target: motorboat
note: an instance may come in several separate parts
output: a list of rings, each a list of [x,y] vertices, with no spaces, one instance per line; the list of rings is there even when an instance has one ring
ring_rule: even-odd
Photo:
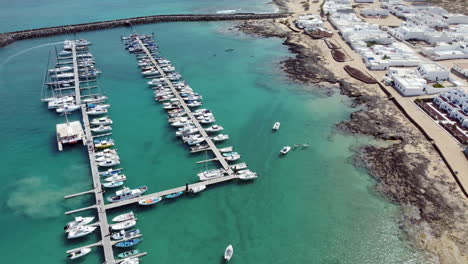
[[[166,73],[174,72],[176,70],[175,67],[171,66],[168,66],[160,68]]]
[[[202,118],[204,119],[199,119],[199,122],[203,124],[208,124],[216,122],[215,118],[211,116],[212,117]]]
[[[75,217],[74,221],[69,222],[64,228],[64,229],[67,232],[73,228],[79,226],[87,225],[88,224],[92,222],[95,218],[96,217],[85,217],[77,216],[79,217]]]
[[[124,259],[119,263],[122,264],[138,264],[140,263],[140,259],[138,258],[133,257],[133,258],[131,257],[129,258]]]
[[[104,180],[108,182],[119,181],[124,181],[126,180],[126,176],[122,174],[115,174],[111,176],[104,179]]]
[[[155,97],[155,101],[164,102],[162,101],[167,101],[175,97],[174,96],[173,94],[166,94],[168,95],[164,95]]]
[[[107,117],[96,118],[92,119],[90,123],[91,123],[91,125],[99,126],[100,125],[111,125],[113,122],[110,118],[106,116]]]
[[[281,149],[280,154],[285,155],[291,150],[291,147],[289,146],[285,146]]]
[[[101,176],[106,177],[111,176],[111,175],[120,173],[123,169],[109,169],[107,170],[99,173],[100,175]]]
[[[101,108],[95,107],[93,108],[89,108],[86,110],[86,114],[89,115],[99,115],[106,114],[108,113],[108,109],[106,108]]]
[[[221,126],[215,125],[213,125],[205,129],[205,131],[210,132],[218,132],[223,130],[225,129]]]
[[[225,175],[225,171],[222,169],[213,169],[211,170],[204,171],[202,172],[197,174],[197,177],[198,175],[200,181],[204,181],[216,178],[222,177]]]
[[[275,122],[272,129],[275,131],[277,131],[280,127],[280,122]]]
[[[233,247],[234,246],[230,245],[226,248],[224,255],[224,258],[227,263],[232,257],[233,253]]]
[[[73,71],[73,67],[69,66],[61,66],[63,67],[52,68],[54,69],[50,69],[47,71],[51,74],[55,74],[64,72],[68,72]]]
[[[96,162],[102,162],[108,160],[120,160],[119,156],[117,155],[119,154],[113,153],[108,153],[103,155],[102,155],[95,158]]]
[[[108,99],[107,96],[100,95],[96,95],[96,96],[89,97],[81,100],[82,103],[98,103],[106,101]]]
[[[232,152],[228,153],[223,153],[224,158],[228,161],[234,161],[239,160],[241,156],[236,152]]]
[[[143,206],[156,204],[157,203],[161,201],[162,201],[163,198],[161,197],[153,197],[155,198],[150,198],[141,200],[137,203],[140,205],[144,205]]]
[[[199,185],[195,187],[192,187],[188,190],[192,193],[197,193],[201,192],[206,189],[206,185]]]
[[[129,212],[127,213],[121,214],[113,218],[112,219],[113,222],[121,222],[133,219],[135,218],[135,216],[133,212]]]
[[[102,183],[102,186],[106,188],[114,188],[122,186],[124,183],[124,181],[114,181],[110,182]]]
[[[100,126],[89,129],[93,132],[98,133],[100,133],[107,132],[112,130],[112,127],[108,125],[100,125]]]
[[[99,148],[98,149],[102,148],[106,148],[114,146],[115,143],[114,142],[112,139],[104,139],[100,140],[95,140],[94,142],[95,148]]]
[[[217,149],[222,153],[231,152],[233,151],[233,147],[231,146],[229,147],[228,147]]]
[[[249,170],[242,170],[238,172],[238,176],[240,180],[249,180],[256,179],[258,177],[257,173],[255,173]]]
[[[142,72],[142,75],[147,76],[157,75],[160,74],[158,70],[154,69],[150,69],[152,70],[147,70]]]
[[[89,253],[91,252],[91,248],[87,247],[85,248],[83,248],[76,251],[71,252],[67,257],[67,258],[72,259],[76,259],[88,254]]]
[[[184,192],[180,191],[181,192],[174,192],[176,193],[169,194],[163,197],[166,198],[170,198],[168,199],[172,198],[176,198],[182,195]]]
[[[56,80],[49,82],[45,83],[50,87],[54,87],[56,88],[63,87],[69,87],[74,84],[75,80],[73,79],[70,79],[66,80],[59,80],[61,81]]]
[[[218,142],[223,141],[229,139],[229,136],[224,134],[220,134],[212,138],[213,141]]]
[[[98,157],[103,157],[109,155],[109,154],[113,155],[117,155],[117,150],[115,149],[104,149],[104,150],[97,152],[95,152],[95,156]]]
[[[79,105],[71,104],[64,104],[64,105],[57,108],[56,111],[58,113],[68,113],[76,111],[80,109],[80,107]]]
[[[208,150],[209,148],[210,147],[206,144],[200,144],[202,145],[197,145],[190,148],[190,149],[191,152],[195,152],[204,150]]]
[[[202,105],[203,104],[199,101],[188,101],[186,105],[190,107],[197,107]]]
[[[131,238],[141,233],[139,229],[132,229],[134,230],[125,231],[127,230],[122,230],[118,232],[112,234],[111,237],[112,239],[117,240],[126,239]]]
[[[72,239],[85,236],[93,232],[97,227],[93,226],[78,226],[74,228],[72,228],[68,233],[67,239]]]
[[[135,226],[137,222],[136,223],[136,219],[129,219],[131,220],[124,221],[114,224],[110,225],[111,229],[114,230],[122,230],[130,228]]]
[[[64,50],[60,52],[59,55],[61,57],[67,57],[72,55],[72,53],[73,52]]]
[[[139,254],[140,251],[137,249],[134,250],[123,252],[117,255],[118,258],[125,258],[133,256]]]
[[[196,128],[191,128],[187,130],[177,131],[176,130],[176,135],[177,137],[181,137],[194,134],[199,132],[200,131]]]
[[[193,137],[195,138],[191,138],[184,142],[186,143],[190,146],[199,144],[205,141],[205,139],[201,137]]]
[[[115,159],[106,159],[103,161],[97,163],[98,166],[103,167],[110,167],[115,166],[120,164],[120,161],[121,160],[113,158]]]
[[[63,73],[55,74],[51,76],[52,79],[57,80],[70,79],[74,78],[75,74],[72,72],[66,72],[68,73]]]
[[[48,109],[55,109],[62,106],[66,104],[72,104],[75,102],[75,98],[72,96],[62,96],[64,97],[55,98],[57,99],[48,101]]]
[[[247,168],[247,165],[244,161],[243,163],[233,164],[235,165],[230,165],[230,167],[233,171],[237,171],[242,170]]]
[[[115,244],[115,247],[132,247],[141,242],[142,240],[143,242],[143,238],[134,238],[132,239],[126,240]]]
[[[123,189],[116,192],[116,195],[109,197],[108,200],[110,202],[117,202],[141,196],[141,195],[147,191],[147,186],[142,186],[135,189],[131,189],[127,187],[124,187]]]

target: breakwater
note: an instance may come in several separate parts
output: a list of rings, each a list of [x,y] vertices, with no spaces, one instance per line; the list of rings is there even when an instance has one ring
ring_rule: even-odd
[[[3,47],[12,43],[18,40],[46,37],[56,35],[77,33],[78,32],[91,31],[142,24],[146,24],[168,22],[183,22],[206,21],[246,20],[257,19],[271,19],[287,17],[290,13],[264,13],[260,14],[252,13],[237,13],[233,14],[191,14],[169,15],[159,15],[138,17],[105,21],[80,24],[51,27],[3,33],[0,34],[0,47]]]

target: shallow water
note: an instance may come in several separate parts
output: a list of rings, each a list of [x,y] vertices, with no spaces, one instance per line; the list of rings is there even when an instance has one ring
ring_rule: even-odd
[[[312,92],[314,87],[305,87],[289,82],[276,64],[289,54],[281,39],[266,39],[250,37],[228,31],[229,23],[172,23],[134,27],[139,32],[155,32],[163,55],[171,60],[191,86],[204,96],[204,104],[214,112],[218,122],[231,137],[223,146],[233,145],[251,169],[259,173],[260,177],[252,183],[233,182],[210,188],[196,196],[187,196],[144,209],[133,206],[110,212],[110,216],[131,210],[136,212],[144,240],[137,248],[150,253],[144,259],[145,263],[197,263],[220,262],[225,246],[231,243],[235,249],[233,263],[425,263],[420,253],[413,250],[401,236],[396,220],[399,215],[398,208],[373,193],[372,187],[374,183],[366,172],[350,164],[351,148],[365,142],[366,138],[343,136],[334,132],[334,124],[347,118],[352,111],[347,98],[336,94],[328,97]],[[0,150],[3,172],[3,184],[0,188],[4,201],[0,221],[5,239],[0,241],[3,259],[17,263],[58,263],[66,261],[63,251],[97,241],[97,234],[74,241],[64,239],[62,226],[72,218],[64,216],[63,212],[92,204],[91,196],[63,200],[63,195],[90,189],[91,181],[86,152],[82,146],[75,146],[58,153],[54,138],[55,124],[65,121],[39,102],[40,88],[50,46],[45,45],[63,40],[64,36],[21,41],[0,50],[0,103],[3,107],[0,123],[4,140]],[[113,135],[128,180],[126,186],[148,185],[150,193],[196,181],[196,173],[206,168],[194,162],[205,158],[204,154],[191,155],[174,134],[161,107],[152,100],[152,93],[139,73],[134,56],[124,50],[119,38],[130,33],[126,28],[79,34],[94,43],[90,48],[103,74],[99,82],[111,105],[110,117],[114,120]],[[277,155],[282,146],[308,142],[311,148],[293,150],[283,159]],[[103,260],[100,251],[95,251],[76,263],[99,263]],[[276,120],[282,123],[280,131],[272,134],[271,127]],[[79,114],[73,114],[71,119],[79,119]],[[91,210],[81,215],[92,215]]]

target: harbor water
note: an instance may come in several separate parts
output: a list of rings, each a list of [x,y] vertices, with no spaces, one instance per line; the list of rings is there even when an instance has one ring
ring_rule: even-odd
[[[373,191],[374,182],[364,170],[354,167],[351,161],[352,149],[369,140],[365,138],[343,135],[335,131],[334,124],[347,119],[352,110],[348,99],[337,92],[330,96],[313,87],[290,83],[279,69],[278,62],[290,55],[280,39],[265,39],[248,36],[229,30],[231,23],[215,23],[180,23],[145,25],[132,28],[139,33],[154,33],[163,55],[168,58],[194,90],[202,94],[204,106],[214,112],[218,124],[223,126],[231,138],[220,146],[232,146],[260,177],[251,183],[233,181],[217,186],[210,186],[206,191],[196,195],[187,195],[146,208],[131,206],[110,211],[109,217],[132,210],[136,213],[144,241],[136,247],[141,251],[148,253],[143,263],[220,263],[227,244],[234,245],[233,263],[426,263],[420,253],[411,248],[398,227],[399,208],[385,200]],[[66,263],[66,250],[96,242],[98,234],[71,241],[64,236],[63,226],[73,218],[64,215],[65,211],[87,206],[93,203],[92,195],[64,200],[62,196],[91,189],[91,178],[84,146],[65,147],[64,152],[58,152],[55,139],[55,124],[64,122],[64,118],[47,109],[40,101],[40,90],[50,48],[66,36],[59,36],[17,42],[0,50],[0,104],[3,112],[0,119],[3,141],[0,147],[3,181],[0,189],[3,199],[0,220],[3,238],[0,243],[4,263]],[[114,122],[112,131],[129,187],[147,185],[150,193],[195,182],[199,171],[216,167],[216,162],[197,166],[196,162],[211,154],[189,154],[187,147],[175,138],[174,131],[167,123],[167,117],[159,104],[153,101],[152,95],[140,73],[133,55],[124,50],[119,36],[132,33],[126,28],[78,34],[94,43],[90,48],[102,73],[98,83],[111,104],[110,115]],[[76,263],[102,263],[101,249],[95,247],[92,252]],[[285,158],[278,155],[283,145],[305,144],[311,147],[293,149]],[[276,120],[281,122],[281,129],[273,134],[271,127]],[[86,211],[78,215],[93,215],[94,211]],[[77,120],[81,117],[76,113],[69,118]]]

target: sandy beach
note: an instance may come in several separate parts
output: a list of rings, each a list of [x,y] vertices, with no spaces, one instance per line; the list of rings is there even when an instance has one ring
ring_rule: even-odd
[[[466,196],[456,180],[458,178],[463,186],[468,186],[468,163],[460,151],[460,146],[450,136],[419,109],[410,98],[403,97],[391,87],[381,87],[377,84],[366,84],[353,78],[342,68],[347,64],[372,76],[379,82],[386,72],[368,72],[360,57],[346,44],[328,22],[324,24],[326,28],[333,31],[334,35],[328,40],[341,47],[346,56],[345,62],[338,62],[333,58],[330,50],[324,40],[313,39],[294,27],[294,21],[297,16],[303,14],[320,14],[320,2],[292,0],[287,1],[275,0],[279,7],[293,14],[287,19],[279,19],[272,21],[248,21],[238,26],[242,31],[267,37],[286,37],[284,44],[297,56],[282,62],[281,66],[291,79],[304,83],[314,83],[318,89],[340,89],[341,93],[353,98],[353,105],[358,106],[362,109],[351,114],[350,120],[336,125],[337,129],[343,132],[363,134],[387,141],[388,145],[384,147],[371,145],[360,148],[355,154],[356,165],[365,167],[377,181],[376,189],[386,198],[400,205],[402,210],[401,226],[415,246],[428,252],[436,263],[468,263],[468,246],[466,238],[468,234],[468,204]],[[400,21],[395,17],[390,17],[385,20],[369,19],[368,22],[384,25],[398,25]],[[416,120],[433,140],[431,143],[409,119]],[[434,146],[439,148],[449,163],[444,163]],[[450,171],[447,164],[453,169],[457,174]],[[397,106],[404,108],[405,115]],[[304,3],[308,3],[308,11],[305,7]]]

